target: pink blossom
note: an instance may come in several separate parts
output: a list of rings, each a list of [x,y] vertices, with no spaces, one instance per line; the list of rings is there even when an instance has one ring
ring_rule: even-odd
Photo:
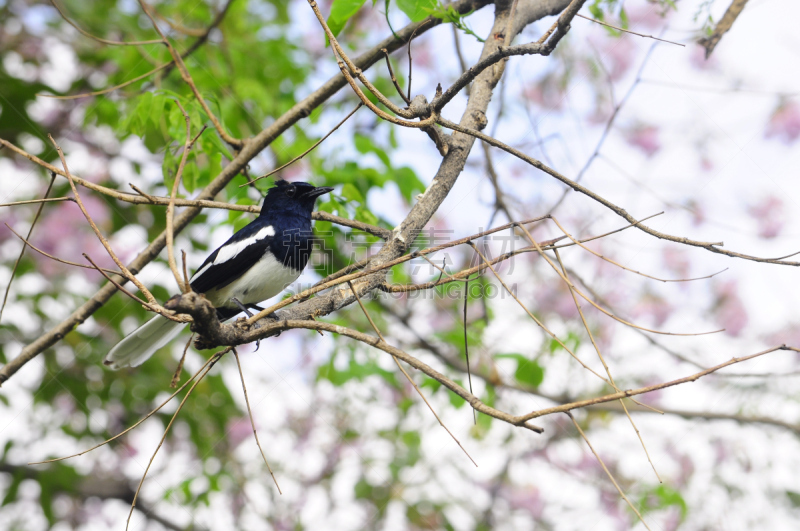
[[[226,430],[228,442],[231,448],[235,448],[245,440],[252,435],[252,427],[248,419],[244,417],[228,419]]]
[[[696,227],[702,225],[706,220],[705,210],[701,204],[696,201],[697,200],[691,199],[686,204],[686,208],[691,212],[692,216],[692,224]]]
[[[544,504],[540,494],[539,489],[529,486],[502,486],[500,494],[508,503],[512,510],[522,510],[528,513],[533,519],[539,519],[543,516]]]
[[[665,300],[661,297],[652,293],[644,293],[637,303],[634,309],[634,315],[649,317],[652,319],[656,326],[661,326],[669,317],[672,312],[672,306]]]
[[[787,145],[793,143],[800,135],[800,106],[792,102],[782,102],[775,110],[770,118],[765,131],[765,138],[777,137]]]
[[[566,284],[560,281],[557,282],[553,281],[541,285],[537,290],[535,297],[540,310],[552,312],[564,319],[572,319],[578,317],[578,313],[573,299]]]
[[[665,247],[662,253],[663,262],[667,269],[679,278],[686,278],[689,276],[690,264],[687,254],[683,249],[672,247]]]
[[[757,204],[753,205],[748,208],[748,213],[755,218],[758,223],[758,233],[760,237],[769,239],[774,238],[779,235],[785,224],[785,219],[783,215],[784,209],[784,205],[783,200],[775,196],[768,196]]]
[[[707,60],[705,56],[706,49],[700,45],[691,46],[690,53],[689,62],[692,67],[698,70],[714,71],[719,69],[719,63],[715,55],[710,56]]]
[[[766,339],[768,343],[779,344],[785,344],[791,346],[800,347],[800,324],[794,323],[776,332],[769,334]]]
[[[661,28],[665,23],[670,10],[663,13],[659,12],[657,6],[651,3],[645,3],[636,5],[626,9],[630,23],[630,29],[639,31],[643,29],[651,30]]]
[[[618,38],[610,39],[606,37],[600,40],[589,39],[597,48],[604,65],[612,81],[616,81],[622,78],[628,71],[633,64],[638,47],[634,44],[629,36],[624,35]]]
[[[81,253],[87,253],[101,267],[116,268],[114,264],[90,227],[84,216],[76,204],[64,202],[48,208],[34,230],[32,243],[44,251],[60,258],[84,263]],[[109,228],[110,218],[108,207],[103,200],[86,193],[82,200],[93,220],[105,234]],[[56,262],[36,253],[40,269],[43,274],[48,275],[63,271],[62,266]],[[87,270],[81,270],[91,276],[98,273]]]
[[[642,125],[638,125],[624,132],[626,141],[631,145],[640,149],[649,157],[653,156],[661,147],[658,135],[659,131],[656,126]]]
[[[544,77],[533,85],[526,87],[523,92],[524,97],[534,102],[542,108],[558,110],[562,108],[564,104],[566,85],[566,80],[562,75],[554,73],[549,73]]]
[[[738,336],[747,324],[749,319],[746,309],[738,293],[738,286],[735,280],[730,281],[715,283],[713,290],[716,299],[712,309],[718,323],[725,328],[728,334],[734,336]]]

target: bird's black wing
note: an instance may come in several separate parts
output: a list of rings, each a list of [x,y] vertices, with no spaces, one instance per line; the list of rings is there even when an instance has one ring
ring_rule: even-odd
[[[258,262],[268,250],[275,234],[274,230],[271,225],[258,223],[258,219],[236,233],[227,241],[209,256],[195,274],[191,282],[192,290],[198,293],[205,293],[215,288],[222,288],[240,277]]]

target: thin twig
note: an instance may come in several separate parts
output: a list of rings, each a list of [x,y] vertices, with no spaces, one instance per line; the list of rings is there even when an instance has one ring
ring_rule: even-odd
[[[111,248],[108,242],[92,219],[82,202],[76,186],[68,169],[65,157],[61,148],[55,141],[51,135],[48,136],[55,147],[61,160],[64,171],[74,195],[77,203],[88,222],[98,238],[112,259],[117,265],[126,279],[134,283],[139,290],[143,293],[151,305],[157,305],[157,301],[150,292],[128,269],[119,259]]]
[[[41,93],[35,94],[38,96],[50,98],[54,99],[67,100],[77,99],[105,94],[118,90],[150,76],[151,75],[158,72],[171,65],[173,62],[171,61],[160,65],[149,71],[141,75],[119,84],[108,88],[92,92],[73,95],[56,95]]]
[[[32,243],[23,237],[6,223],[4,223],[9,230],[29,247],[40,254],[55,261],[69,265],[87,269],[95,269],[94,267],[58,258],[45,252],[32,244]],[[101,268],[101,270],[111,274],[122,276],[121,272],[116,270]]]
[[[59,13],[64,20],[66,22],[82,34],[87,37],[103,44],[119,46],[135,46],[151,44],[160,44],[161,40],[156,39],[152,40],[135,41],[127,42],[109,40],[94,36],[80,27],[70,19],[68,17],[64,11],[58,5],[55,0],[51,0],[51,3]]]
[[[179,317],[175,315],[172,315],[157,304],[152,304],[142,300],[125,288],[100,268],[96,264],[86,253],[82,253],[85,258],[91,263],[95,270],[99,272],[121,292],[146,308],[167,318],[174,321],[183,323],[188,322],[186,318]]]
[[[226,347],[225,349],[213,355],[204,373],[195,381],[181,401],[166,427],[159,443],[152,455],[145,470],[134,494],[129,514],[126,523],[126,531],[127,531],[141,488],[149,470],[157,454],[164,442],[175,419],[180,412],[186,401],[195,388],[210,371],[218,360],[226,353],[230,351],[233,347]]]
[[[442,126],[480,139],[515,156],[521,160],[555,178],[572,189],[594,200],[635,226],[640,230],[657,238],[690,246],[702,248],[710,252],[757,262],[793,266],[800,266],[800,262],[764,258],[721,249],[723,242],[704,242],[663,233],[641,224],[624,209],[537,160],[506,144],[492,137],[474,129],[457,124],[440,117],[436,121]]]
[[[187,353],[189,348],[190,347],[195,336],[194,331],[190,336],[185,346],[181,357],[171,380],[170,385],[171,388],[175,388],[179,382],[182,371]]]
[[[241,381],[247,408],[255,440],[260,451],[263,459],[280,495],[282,492],[275,476],[268,462],[263,449],[258,438],[257,432],[246,388],[242,369],[237,350],[233,348],[234,357],[235,357]]]
[[[177,267],[174,250],[174,217],[175,201],[188,156],[188,155],[195,143],[206,129],[205,124],[193,139],[191,133],[191,120],[189,115],[184,108],[180,101],[176,99],[175,102],[185,119],[186,137],[183,150],[179,164],[175,175],[170,197],[170,202],[167,207],[166,212],[166,244],[168,255],[168,263],[178,286],[185,294],[187,291],[187,285],[182,282],[180,274]]]
[[[608,469],[603,461],[592,446],[589,440],[570,412],[565,412],[573,423],[580,434],[611,481],[620,495],[628,504],[635,513],[646,528],[650,531],[650,527],[647,524],[638,510],[628,498],[620,487],[611,473]]]
[[[128,203],[167,206],[170,202],[171,198],[149,195],[131,184],[137,194],[124,193],[80,178],[72,174],[72,179],[78,184],[91,190]],[[325,212],[312,212],[312,219],[325,221],[363,231],[384,239],[391,237],[391,230],[344,218]],[[258,214],[261,210],[259,205],[242,205],[204,199],[191,199],[175,198],[175,206],[222,209],[227,210],[253,213]],[[0,137],[0,146],[6,147],[51,172],[66,177],[66,173],[61,169],[48,163],[5,140]]]
[[[667,43],[683,47],[685,47],[685,44],[674,42],[650,35],[643,34],[622,28],[609,24],[600,20],[589,17],[579,14],[576,15],[576,16],[601,25],[623,32],[635,35],[646,38],[648,38]]]
[[[0,204],[0,207],[15,206],[19,205],[32,204],[68,201],[75,202],[74,198],[70,197],[61,197],[57,198],[45,198],[39,199],[25,200],[8,203]]]
[[[182,265],[184,285],[183,293],[188,293],[191,289],[191,285],[190,278],[188,274],[187,265],[187,256],[185,250],[181,249],[182,259]]]
[[[551,216],[551,219],[568,238],[583,249],[600,258],[607,262],[612,264],[622,269],[639,275],[651,279],[666,283],[677,282],[687,282],[705,279],[709,279],[728,270],[728,268],[724,269],[712,274],[700,277],[681,279],[664,279],[652,276],[624,266],[619,263],[596,252],[576,240],[572,235],[567,232],[554,216]]]
[[[396,90],[405,103],[408,105],[412,102],[407,95],[403,91],[399,84],[392,67],[389,55],[388,50],[382,49],[385,59],[388,71],[390,75],[391,80]]]
[[[277,168],[274,169],[268,173],[257,177],[239,186],[239,188],[252,184],[259,180],[270,176],[282,170],[303,158],[317,147],[339,128],[363,106],[363,103],[359,102],[359,104],[342,120],[326,134],[301,154],[293,159]]]
[[[198,371],[159,405],[159,406],[152,410],[133,425],[114,436],[92,447],[78,453],[63,457],[55,458],[43,461],[27,463],[30,465],[46,464],[81,456],[113,441],[134,429],[160,410],[166,405],[179,393],[197,377],[208,365],[214,358],[213,356],[208,359]]]
[[[398,367],[426,404],[431,412],[439,423],[457,444],[476,467],[478,466],[474,460],[456,437],[446,426],[442,421],[420,389],[400,363],[396,356],[392,355],[393,358]],[[365,306],[362,302],[354,286],[348,280],[348,284],[355,298],[372,327],[382,342],[386,343],[385,339],[368,312]]]
[[[23,239],[23,245],[19,255],[16,260],[6,287],[2,303],[0,307],[0,320],[2,319],[2,315],[6,305],[12,283],[19,265],[27,247],[27,241],[31,236],[35,226],[43,210],[45,204],[44,202],[40,202],[39,206],[29,229],[27,238]],[[56,175],[52,173],[51,179],[46,190],[42,201],[46,200],[51,190],[55,180]]]
[[[616,384],[599,346],[596,341],[584,314],[579,299],[570,285],[569,290],[584,327],[612,385],[618,392],[620,389]],[[654,465],[638,428],[631,417],[624,400],[620,399],[620,404],[623,410],[639,439],[646,456],[659,482],[663,483]],[[569,278],[565,267],[557,250],[554,253],[565,277]]]
[[[133,184],[129,182],[129,186],[136,192],[140,195],[147,198],[148,199],[150,203],[155,204],[157,203],[157,199],[143,191]]]
[[[734,357],[725,362],[683,378],[631,390],[626,390],[594,398],[572,402],[536,411],[520,416],[517,420],[531,420],[542,416],[569,411],[597,404],[619,400],[621,398],[627,398],[695,381],[707,375],[729,366],[746,361],[780,350],[800,352],[800,348],[792,347],[783,344],[754,354],[738,358]]]
[[[317,285],[293,296],[285,299],[249,318],[246,322],[250,325],[276,311],[297,301],[308,297],[314,294],[350,280],[354,280],[408,261],[423,255],[437,252],[441,250],[466,243],[470,241],[511,227],[513,222],[505,225],[491,229],[443,244],[411,253],[386,262],[377,268],[345,275],[329,282]],[[540,221],[547,217],[541,217],[523,221],[518,223],[526,224]]]
[[[467,310],[469,295],[469,278],[467,278],[465,284],[465,292],[463,308],[464,343],[469,389],[470,393],[474,394],[471,379],[471,372],[469,358],[469,348],[467,328],[468,324],[467,315]],[[474,424],[477,425],[477,414],[473,408],[473,416]]]
[[[619,317],[597,304],[572,283],[568,278],[564,276],[558,268],[547,255],[546,256],[543,251],[539,253],[544,259],[568,286],[575,290],[581,297],[598,310],[606,315],[619,322],[628,326],[649,332],[663,335],[686,336],[692,336],[707,335],[724,331],[723,329],[705,332],[691,333],[686,333],[666,332],[652,329],[640,326]],[[540,250],[540,246],[525,227],[521,227],[527,237],[533,246]]]
[[[140,5],[147,16],[151,21],[153,27],[162,39],[162,41],[167,47],[173,60],[179,71],[182,79],[190,88],[206,114],[208,116],[217,132],[223,140],[234,147],[241,148],[244,144],[242,140],[232,137],[223,127],[217,118],[212,112],[202,95],[195,84],[181,56],[174,48],[171,43],[164,34],[153,17],[144,0],[139,0]]]

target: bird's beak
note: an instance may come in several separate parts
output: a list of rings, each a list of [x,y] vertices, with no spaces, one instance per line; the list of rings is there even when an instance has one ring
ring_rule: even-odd
[[[314,199],[320,196],[330,192],[335,189],[331,187],[318,187],[306,193],[304,197],[307,198]]]

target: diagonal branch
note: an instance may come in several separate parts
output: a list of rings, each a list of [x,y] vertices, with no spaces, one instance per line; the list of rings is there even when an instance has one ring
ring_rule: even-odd
[[[302,100],[247,142],[234,158],[195,199],[210,202],[232,180],[267,146],[298,121],[309,116],[311,112],[345,86],[346,81],[342,75],[335,75],[308,96]],[[108,300],[118,290],[109,282],[99,290],[87,301],[73,312],[64,320],[23,348],[19,355],[0,369],[0,386],[22,367],[42,352],[62,339],[68,333],[87,319]],[[369,68],[383,57],[383,49],[393,52],[401,48],[415,36],[419,36],[442,23],[440,19],[429,17],[421,22],[410,24],[396,32],[396,36],[388,37],[353,61],[361,69]],[[128,269],[135,274],[154,259],[167,244],[164,231],[128,264]],[[175,233],[181,232],[200,212],[203,206],[193,203],[175,220]],[[461,14],[480,9],[489,4],[488,0],[458,0],[450,6]],[[34,161],[35,157],[16,149],[19,153]],[[9,147],[14,146],[1,138],[0,144]],[[147,197],[138,197],[143,204],[148,202]],[[176,200],[176,205],[184,204]],[[42,166],[48,167],[42,160]]]

